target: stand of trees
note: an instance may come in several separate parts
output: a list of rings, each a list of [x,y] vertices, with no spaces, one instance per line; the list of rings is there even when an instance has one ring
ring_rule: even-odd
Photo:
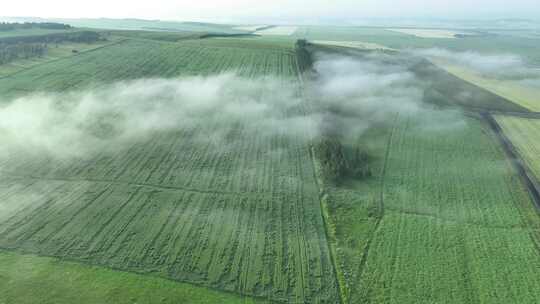
[[[59,33],[44,35],[26,36],[8,37],[0,39],[0,44],[7,45],[22,43],[57,43],[66,42],[87,43],[91,43],[104,40],[104,39],[99,33],[91,31],[79,31],[75,32],[71,32]]]
[[[26,59],[34,57],[41,57],[45,55],[50,44],[56,44],[64,42],[89,43],[105,40],[99,33],[91,31],[80,31],[76,32],[70,32],[45,35],[31,36],[7,37],[0,40],[0,65],[8,63],[18,59]]]
[[[26,59],[34,57],[41,57],[45,55],[47,50],[47,44],[24,44],[4,45],[0,44],[0,65],[8,63],[18,59]]]
[[[21,23],[9,23],[4,22],[0,23],[0,31],[10,31],[20,29],[27,29],[38,28],[43,29],[64,30],[73,28],[70,25],[59,23],[46,22],[42,23],[29,22]]]

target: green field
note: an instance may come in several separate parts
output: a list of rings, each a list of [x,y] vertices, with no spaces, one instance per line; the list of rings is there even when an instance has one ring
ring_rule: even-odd
[[[173,77],[189,75],[209,75],[226,71],[234,71],[242,76],[251,77],[267,75],[273,75],[281,77],[290,77],[296,75],[295,61],[291,42],[288,47],[277,46],[272,49],[265,48],[265,44],[257,43],[253,46],[249,46],[249,41],[240,40],[236,43],[223,39],[213,39],[209,40],[189,40],[176,43],[142,40],[126,40],[120,43],[65,60],[56,61],[46,65],[37,66],[29,70],[18,73],[16,77],[5,78],[0,81],[0,93],[4,96],[15,96],[33,91],[55,91],[80,89],[113,81],[135,79],[146,77]],[[56,71],[54,76],[49,75],[52,69]]]
[[[228,150],[215,150],[212,144],[200,144],[196,134],[224,125],[219,120],[209,121],[193,130],[181,130],[156,134],[112,155],[105,154],[70,162],[56,162],[45,158],[14,155],[2,161],[4,195],[0,239],[0,247],[54,256],[143,273],[151,272],[168,278],[275,300],[298,302],[334,302],[337,293],[319,206],[318,193],[309,156],[309,149],[289,138],[278,135],[269,140],[256,136],[257,132],[244,133],[241,125],[225,125],[235,146]],[[216,39],[178,43],[132,40],[69,58],[38,66],[1,80],[0,88],[9,94],[18,95],[29,89],[54,91],[89,87],[110,81],[146,77],[172,77],[182,75],[209,74],[232,70],[247,77],[275,75],[294,82],[296,78],[296,59],[291,45],[266,48],[264,44]],[[60,72],[50,75],[51,68]],[[279,154],[267,152],[281,149]]]
[[[518,81],[496,79],[484,76],[479,72],[466,67],[453,64],[435,58],[430,60],[436,65],[445,70],[453,75],[484,89],[513,102],[531,111],[538,112],[540,109],[540,88],[532,86],[527,86],[522,84]]]
[[[540,44],[538,38],[525,37],[507,34],[492,36],[481,36],[458,39],[423,38],[390,31],[383,28],[338,26],[334,27],[312,26],[304,26],[299,28],[293,36],[298,39],[342,41],[354,41],[368,43],[376,43],[390,48],[404,50],[410,49],[441,48],[456,52],[474,51],[483,54],[515,54],[521,56],[527,61],[536,66],[540,66]]]
[[[533,303],[539,296],[540,279],[536,270],[540,265],[540,258],[536,247],[540,237],[538,216],[527,194],[489,129],[476,119],[462,117],[462,125],[444,126],[444,121],[453,121],[452,113],[432,112],[429,120],[401,114],[385,134],[371,134],[372,149],[380,156],[372,161],[376,174],[366,181],[349,181],[339,186],[329,187],[327,202],[330,220],[335,229],[335,243],[339,253],[339,262],[351,303]]]
[[[540,180],[540,160],[538,156],[540,151],[540,148],[538,138],[540,130],[540,120],[535,118],[529,118],[499,115],[496,119],[503,131],[505,135],[509,138],[519,154],[523,158],[538,180]]]
[[[106,46],[110,44],[117,43],[120,38],[113,37],[107,41],[86,44],[88,43],[62,43],[48,47],[46,56],[40,57],[35,57],[27,59],[21,59],[2,65],[0,69],[0,77],[5,77],[19,72],[45,63],[80,54],[81,53],[91,51]],[[76,49],[77,53],[72,52]]]
[[[206,304],[215,303],[238,304],[266,303],[262,300],[241,297],[237,295],[216,291],[201,287],[166,280],[159,278],[118,271],[100,267],[63,261],[58,259],[31,255],[23,255],[5,251],[0,251],[0,291],[0,303],[21,303],[40,303],[44,304],[79,303],[177,303]]]
[[[297,38],[375,43],[394,48],[440,46],[489,52],[506,37],[458,39],[442,42],[388,31],[381,28],[334,27],[302,27],[291,37],[230,37],[202,38],[206,33],[237,34],[232,25],[131,20],[82,20],[76,25],[105,28],[108,41],[98,45],[61,44],[42,59],[0,66],[0,114],[8,123],[0,122],[0,139],[14,137],[1,128],[10,124],[10,105],[52,100],[51,108],[69,108],[74,99],[105,96],[115,85],[136,91],[112,96],[128,100],[126,112],[140,120],[135,123],[143,125],[153,117],[137,116],[137,94],[145,96],[154,81],[183,81],[230,73],[239,79],[257,81],[273,91],[253,90],[244,98],[259,101],[272,96],[278,110],[266,117],[239,103],[235,109],[241,114],[231,117],[227,99],[192,123],[145,132],[128,141],[111,141],[69,158],[52,153],[77,144],[68,131],[44,127],[43,140],[64,136],[63,146],[42,152],[30,140],[21,147],[0,147],[0,303],[343,303],[535,303],[540,296],[540,216],[495,135],[477,112],[492,111],[527,111],[518,105],[442,71],[426,61],[403,53],[355,51],[331,47],[298,50]],[[321,51],[361,62],[366,75],[379,74],[409,79],[405,86],[414,88],[417,110],[387,110],[382,121],[356,113],[339,104],[322,105],[309,92],[320,73],[299,74],[317,59]],[[299,123],[308,116],[316,120],[322,107],[324,119],[345,115],[349,120],[366,127],[347,138],[336,137],[337,146],[318,151],[323,131]],[[538,172],[533,133],[540,131],[534,119],[496,117],[531,167]],[[368,173],[333,176],[328,169],[361,150]],[[87,123],[97,137],[114,138],[116,129],[107,124],[108,115]],[[208,86],[180,101],[205,100],[214,87]],[[525,38],[500,44],[501,49],[517,49],[530,42]],[[152,95],[151,106],[179,92],[173,90]],[[192,118],[173,109],[160,120]],[[406,104],[407,90],[386,95]],[[34,126],[29,118],[27,130],[16,130],[22,139]],[[535,46],[522,51],[535,60]],[[50,109],[34,103],[38,110],[45,116]],[[52,117],[61,125],[70,115]],[[112,118],[121,121],[127,118],[113,112]],[[334,85],[341,89],[346,78]],[[196,106],[190,116],[199,117]]]

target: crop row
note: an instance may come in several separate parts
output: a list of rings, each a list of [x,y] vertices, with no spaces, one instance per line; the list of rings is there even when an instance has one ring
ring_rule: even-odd
[[[319,210],[317,196],[301,191],[295,195],[231,195],[193,192],[142,186],[89,182],[72,182],[16,179],[3,179],[2,184],[2,220],[0,224],[0,247],[65,258],[137,272],[152,272],[172,279],[200,284],[221,289],[283,301],[305,302],[333,302],[336,292]]]
[[[374,160],[374,176],[361,182],[357,189],[349,189],[350,183],[330,189],[328,202],[331,220],[334,225],[339,269],[344,275],[351,303],[532,303],[539,297],[540,281],[536,271],[540,266],[540,255],[536,244],[540,221],[527,192],[489,129],[481,121],[442,111],[430,113],[431,118],[402,114],[389,130],[365,141],[389,143],[376,148],[377,155],[387,155],[385,159]]]

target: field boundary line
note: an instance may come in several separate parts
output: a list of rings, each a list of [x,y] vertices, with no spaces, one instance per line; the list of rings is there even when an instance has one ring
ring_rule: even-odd
[[[379,215],[376,220],[375,226],[368,239],[363,251],[359,266],[357,271],[355,283],[358,283],[353,286],[355,292],[359,285],[369,254],[373,241],[380,227],[385,214],[384,194],[385,182],[385,177],[388,165],[389,155],[390,157],[391,148],[397,125],[397,122],[399,118],[399,112],[397,112],[392,123],[392,127],[389,135],[388,136],[387,145],[384,157],[383,166],[381,172],[380,185],[379,200]]]
[[[319,172],[313,144],[309,144],[309,155],[313,172],[313,176],[318,192],[319,209],[323,226],[325,237],[325,241],[332,266],[332,270],[334,277],[336,290],[338,294],[338,304],[344,304],[349,302],[344,293],[344,287],[339,277],[337,260],[335,255],[336,249],[332,241],[335,237],[332,238],[329,230],[329,222],[327,208],[325,201],[328,197],[324,183],[324,182],[319,176]],[[305,107],[312,107],[306,103],[307,101],[304,90],[305,84],[304,73],[302,72],[298,62],[298,55],[295,51],[294,61],[297,77],[300,88],[300,93],[305,105],[302,111],[304,115],[308,115],[307,108]],[[344,279],[343,284],[347,283]]]
[[[518,112],[498,111],[489,111],[489,115],[491,116],[496,115],[502,116],[519,117],[529,119],[540,119],[540,112],[531,112],[533,111],[527,112]]]
[[[339,303],[342,304],[350,302],[347,299],[347,298],[343,292],[345,287],[343,286],[338,274],[338,267],[337,260],[335,256],[336,249],[333,241],[336,237],[331,233],[329,228],[330,222],[326,200],[328,199],[328,195],[323,180],[319,176],[318,163],[315,156],[314,148],[311,144],[310,149],[310,154],[315,182],[319,191],[319,200],[321,216],[324,228],[326,240],[327,249],[329,253],[332,265],[334,276],[335,277],[337,290],[339,294]],[[344,283],[346,283],[344,279]]]
[[[155,184],[133,182],[113,180],[100,179],[78,178],[45,177],[26,176],[16,175],[5,175],[4,178],[9,179],[18,179],[25,180],[23,179],[35,180],[69,182],[89,182],[109,184],[118,185],[127,185],[159,189],[166,190],[176,190],[180,191],[204,194],[229,195],[244,196],[250,196],[254,195],[262,197],[272,197],[272,193],[262,192],[242,192],[244,193],[228,191],[206,190],[199,189],[174,186],[159,185]]]

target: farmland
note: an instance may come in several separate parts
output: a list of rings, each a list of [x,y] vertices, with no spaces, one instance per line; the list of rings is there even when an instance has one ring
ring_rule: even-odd
[[[297,27],[295,26],[274,26],[276,27],[271,27],[269,28],[256,31],[255,33],[261,35],[271,35],[288,36],[292,35],[297,31]]]
[[[435,122],[400,114],[387,133],[368,135],[377,138],[372,147],[381,157],[373,161],[375,175],[365,182],[349,181],[339,186],[330,187],[328,201],[329,216],[334,226],[341,267],[351,303],[412,303],[425,302],[452,303],[457,300],[464,303],[506,303],[511,302],[532,303],[537,296],[539,280],[536,270],[540,261],[535,245],[540,235],[538,218],[525,190],[488,130],[477,119],[463,118],[462,125],[444,126],[444,121],[454,113],[432,113]],[[527,287],[517,284],[504,282],[523,282]]]
[[[457,35],[470,35],[466,32],[461,32],[448,30],[434,29],[427,29],[405,28],[393,28],[388,30],[396,32],[405,34],[412,35],[422,38],[432,38],[455,39]]]
[[[30,70],[21,72],[15,77],[3,79],[0,83],[0,91],[3,96],[15,96],[22,93],[32,91],[52,91],[84,88],[90,86],[117,80],[135,79],[143,77],[172,77],[184,75],[207,75],[229,70],[247,77],[267,74],[286,77],[290,77],[296,73],[292,45],[289,49],[279,46],[272,49],[263,49],[264,45],[249,47],[249,43],[241,40],[236,43],[226,40],[217,39],[204,41],[194,40],[178,44],[156,41],[126,40],[117,44],[65,60],[56,61],[49,64],[34,67]],[[53,77],[47,77],[51,69],[59,70]],[[31,82],[32,86],[27,85]]]
[[[540,165],[538,157],[539,150],[537,137],[540,130],[540,120],[534,118],[530,118],[515,116],[508,116],[500,115],[495,118],[501,127],[505,135],[509,138],[519,154],[523,158],[538,180],[540,180]]]
[[[97,24],[106,40],[95,44],[60,43],[47,57],[0,66],[0,206],[0,303],[123,303],[454,303],[534,303],[540,296],[540,219],[529,194],[495,134],[483,118],[486,112],[527,112],[531,106],[480,85],[473,85],[422,58],[399,49],[438,43],[464,50],[477,42],[480,52],[493,49],[483,36],[460,39],[422,38],[381,28],[298,26],[276,26],[248,35],[253,28],[217,24],[105,19],[72,21],[83,26]],[[504,131],[540,178],[534,134],[540,132],[536,119],[496,116]],[[320,66],[325,59],[330,71],[337,66],[351,73],[340,78]]]
[[[434,58],[432,62],[455,76],[478,86],[514,102],[519,105],[536,112],[540,111],[540,89],[533,86],[528,86],[518,81],[496,79],[492,77],[482,75],[477,71],[472,70],[469,68],[446,62],[440,59]]]
[[[331,265],[308,148],[287,137],[277,135],[269,140],[243,131],[242,124],[226,126],[229,139],[236,144],[229,149],[216,149],[212,143],[200,144],[197,135],[222,125],[218,119],[192,129],[158,133],[114,154],[102,153],[87,159],[63,162],[37,157],[28,158],[19,154],[2,159],[2,176],[6,196],[2,204],[1,247],[141,273],[153,273],[171,279],[281,301],[304,302],[333,302],[338,295]],[[296,79],[295,55],[291,47],[276,46],[268,51],[241,41],[234,48],[228,40],[200,41],[177,44],[154,41],[127,40],[121,43],[77,56],[35,67],[3,80],[2,88],[9,94],[17,95],[32,82],[34,89],[50,91],[83,88],[118,79],[215,73],[234,69],[243,76],[272,75],[286,79]],[[52,67],[62,72],[52,77],[44,77]]]

